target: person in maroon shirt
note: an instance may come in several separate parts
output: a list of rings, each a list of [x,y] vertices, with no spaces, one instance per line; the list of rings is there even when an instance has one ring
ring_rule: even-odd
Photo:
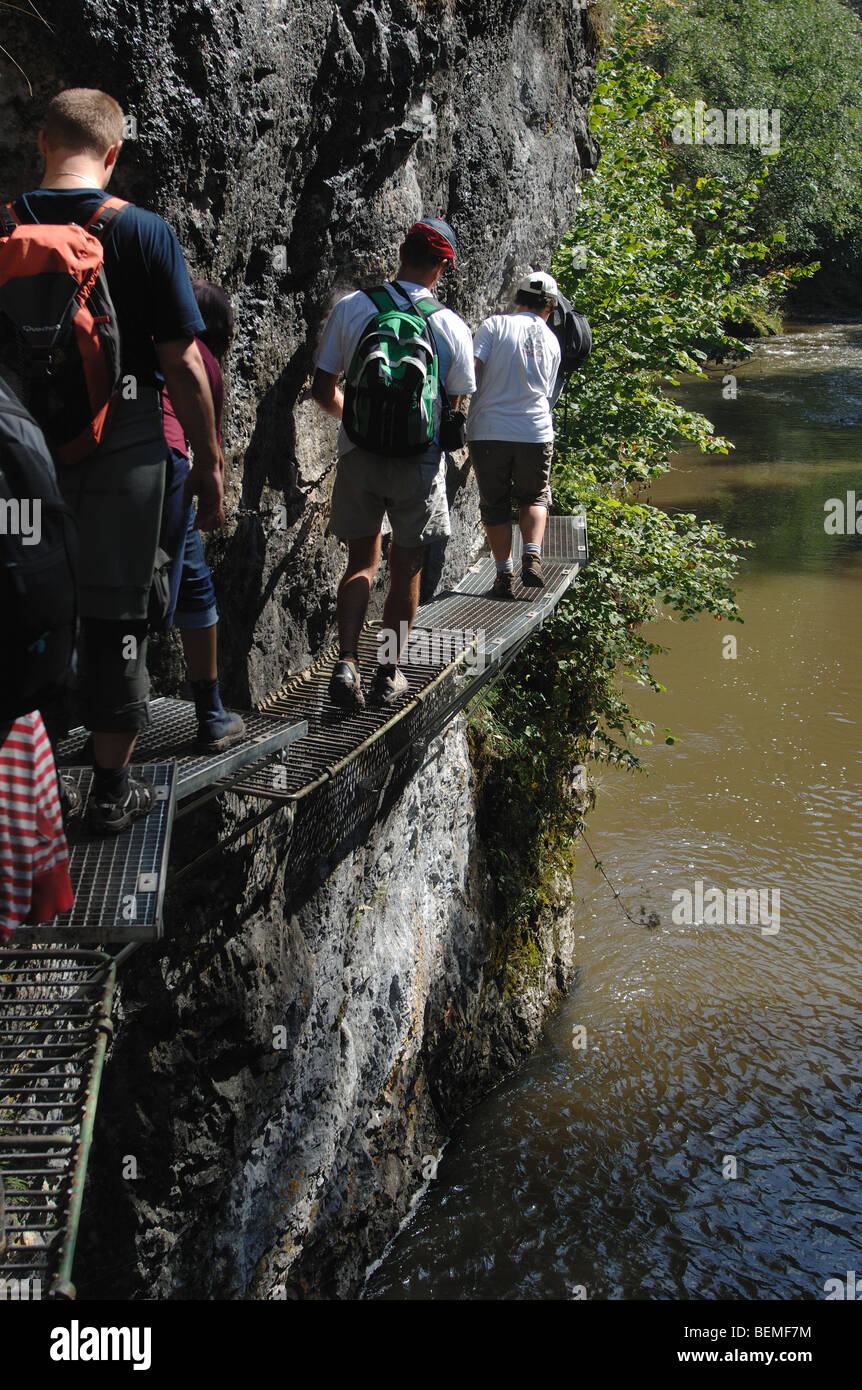
[[[179,628],[198,719],[197,745],[203,751],[222,751],[245,737],[245,725],[240,716],[222,708],[217,667],[217,626],[219,615],[210,571],[207,564],[193,506],[185,500],[190,465],[188,444],[166,390],[163,395],[163,426],[169,453],[170,476],[166,493],[161,545],[171,558],[170,585],[170,605],[164,628]],[[232,337],[234,319],[230,299],[220,287],[206,280],[191,281],[195,297],[206,328],[196,339],[211,390],[219,444],[224,396],[224,382],[221,367]]]

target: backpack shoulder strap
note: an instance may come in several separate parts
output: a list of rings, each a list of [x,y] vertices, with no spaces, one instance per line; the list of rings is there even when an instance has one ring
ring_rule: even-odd
[[[16,226],[21,225],[21,221],[13,203],[9,202],[4,205],[0,206],[0,223],[3,235],[10,235]]]
[[[371,299],[379,313],[385,312],[392,308],[399,308],[397,302],[383,284],[364,291],[367,296]]]
[[[108,228],[123,211],[131,205],[126,201],[112,196],[108,196],[84,226],[85,230],[96,236],[100,240],[104,240],[104,236]]]
[[[430,294],[428,298],[420,301],[413,300],[406,288],[398,281],[391,282],[403,293],[411,308],[421,313],[427,322],[434,314],[446,307]]]

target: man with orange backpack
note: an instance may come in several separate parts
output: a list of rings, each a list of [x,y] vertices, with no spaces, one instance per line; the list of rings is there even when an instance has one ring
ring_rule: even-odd
[[[43,184],[0,210],[0,370],[42,426],[56,462],[59,485],[79,527],[80,658],[85,722],[92,732],[93,787],[89,820],[96,833],[118,833],[153,807],[153,788],[130,777],[128,767],[137,734],[149,724],[146,654],[148,630],[161,616],[153,613],[153,585],[165,482],[165,453],[160,396],[163,381],[195,455],[186,496],[198,495],[198,527],[208,531],[223,523],[221,466],[210,389],[194,336],[204,329],[177,237],[159,215],[105,196],[122,142],[124,120],[120,105],[104,92],[82,88],[63,91],[50,103],[38,144],[46,163]],[[66,731],[57,712],[47,718],[54,740]]]

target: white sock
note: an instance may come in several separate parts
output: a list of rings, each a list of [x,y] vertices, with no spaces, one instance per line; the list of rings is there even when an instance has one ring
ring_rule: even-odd
[[[540,555],[541,551],[541,545],[536,543],[525,543],[523,549],[525,554],[531,554]]]
[[[496,567],[497,573],[513,573],[514,568],[512,559],[510,556],[507,560],[500,562],[501,561],[496,562]]]

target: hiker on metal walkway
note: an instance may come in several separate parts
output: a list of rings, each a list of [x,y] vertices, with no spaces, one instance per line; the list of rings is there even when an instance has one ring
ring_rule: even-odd
[[[246,737],[246,724],[238,714],[225,710],[221,700],[217,664],[217,628],[219,613],[210,570],[206,560],[193,506],[185,498],[185,488],[191,467],[188,442],[166,389],[163,395],[164,431],[168,449],[168,471],[161,545],[171,557],[170,582],[170,605],[165,621],[165,629],[175,626],[180,632],[198,723],[197,748],[204,753],[222,752]],[[208,377],[220,445],[224,395],[223,363],[233,335],[234,316],[230,298],[221,287],[207,280],[192,281],[196,301],[207,328],[195,339]]]
[[[544,587],[540,552],[551,501],[550,480],[554,433],[550,401],[561,358],[560,344],[546,323],[557,301],[557,282],[546,272],[531,272],[517,285],[515,313],[491,316],[484,321],[475,335],[474,348],[477,389],[470,408],[467,427],[470,455],[480,494],[480,510],[497,570],[491,594],[502,599],[514,598],[514,570],[512,558],[512,500],[517,500],[523,548],[521,579],[526,587]]]
[[[409,687],[398,665],[406,653],[403,638],[415,619],[426,545],[450,533],[443,455],[441,423],[475,387],[471,332],[460,317],[437,302],[431,294],[447,265],[455,263],[455,234],[445,221],[433,217],[411,226],[400,248],[400,262],[394,280],[368,292],[357,291],[338,301],[327,322],[316,354],[312,396],[323,411],[342,421],[329,530],[348,545],[348,566],[338,590],[339,657],[330,682],[330,698],[345,709],[361,709],[366,704],[358,665],[358,640],[380,558],[383,515],[387,513],[392,530],[389,589],[383,611],[382,632],[397,635],[398,661],[379,662],[370,693],[372,700],[394,701]],[[340,374],[348,374],[344,392],[338,385]],[[441,387],[448,398],[446,413],[441,402]]]
[[[194,335],[205,331],[177,237],[161,216],[105,196],[123,142],[124,116],[117,102],[102,91],[80,88],[61,92],[50,104],[37,140],[46,165],[42,184],[2,210],[5,235],[0,241],[0,296],[7,311],[33,296],[33,307],[16,316],[28,325],[51,325],[51,285],[59,268],[75,279],[87,268],[80,292],[99,281],[86,300],[87,313],[70,314],[71,329],[60,343],[45,341],[42,353],[30,353],[24,333],[12,347],[24,354],[23,395],[45,432],[56,461],[60,488],[77,518],[80,537],[79,576],[84,722],[90,730],[94,783],[90,801],[90,824],[97,833],[118,833],[153,807],[153,788],[130,777],[128,765],[137,735],[149,722],[146,650],[166,469],[160,398],[163,378],[195,456],[186,491],[199,496],[198,527],[206,531],[223,523],[221,466],[210,388]],[[54,741],[69,727],[66,714],[43,710]],[[78,433],[71,439],[62,430],[74,417]],[[26,261],[47,271],[43,276],[21,269]],[[63,411],[50,413],[58,395],[64,395]]]

